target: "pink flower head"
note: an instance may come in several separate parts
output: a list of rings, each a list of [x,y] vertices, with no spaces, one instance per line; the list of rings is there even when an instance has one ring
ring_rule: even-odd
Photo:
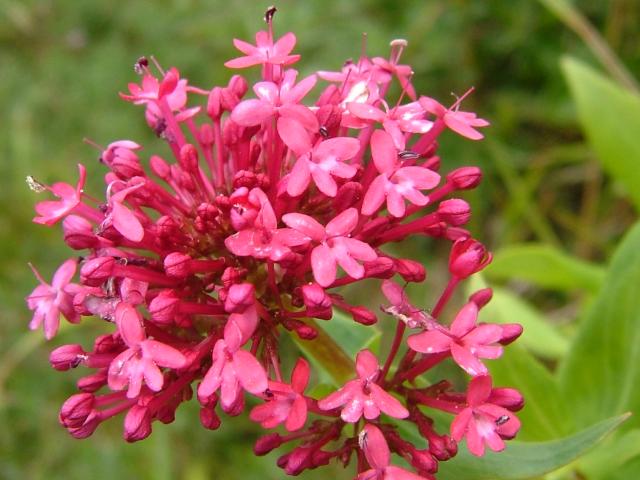
[[[457,314],[449,330],[442,327],[413,335],[408,338],[409,347],[418,352],[430,354],[450,351],[455,362],[470,375],[474,376],[487,375],[488,371],[479,358],[496,359],[502,355],[502,347],[496,344],[503,338],[503,329],[500,325],[492,324],[476,325],[478,314],[478,307],[476,303],[470,301]]]
[[[314,113],[307,107],[301,104],[302,100],[316,84],[317,78],[314,74],[303,79],[296,86],[295,82],[298,72],[290,68],[284,74],[280,87],[272,82],[259,82],[252,87],[259,99],[250,99],[239,103],[233,110],[231,116],[232,120],[242,126],[254,126],[260,124],[276,115],[292,118],[297,121],[309,131],[318,131],[318,122]]]
[[[186,358],[181,352],[174,348],[158,341],[146,338],[141,316],[134,307],[122,301],[116,308],[115,319],[118,330],[123,341],[128,348],[113,359],[108,369],[108,385],[113,390],[122,390],[128,385],[127,397],[134,398],[140,394],[143,379],[149,389],[156,392],[162,389],[164,382],[163,374],[159,367],[178,369],[184,366],[186,362]]]
[[[391,136],[383,130],[375,130],[371,139],[372,155],[376,168],[380,174],[373,181],[366,192],[362,206],[362,214],[371,215],[377,211],[386,199],[387,207],[390,214],[395,217],[403,217],[405,213],[405,199],[415,205],[424,206],[430,201],[420,190],[434,188],[440,182],[440,175],[427,168],[419,166],[411,166],[403,167],[398,160],[398,152]]]
[[[436,321],[423,310],[419,309],[411,304],[406,294],[405,290],[396,283],[390,280],[384,280],[381,288],[383,293],[391,305],[383,308],[385,312],[399,319],[406,324],[409,328],[426,327]]]
[[[281,423],[285,422],[285,428],[289,431],[299,430],[305,424],[307,416],[307,401],[303,394],[308,384],[310,373],[310,368],[308,362],[302,358],[299,358],[293,370],[290,385],[282,382],[270,381],[267,393],[268,401],[253,408],[249,417],[254,421],[259,422],[265,428],[272,428]]]
[[[253,188],[249,194],[249,202],[259,205],[259,210],[252,226],[242,230],[225,239],[225,245],[234,254],[240,256],[250,256],[260,259],[268,258],[275,262],[281,261],[291,253],[290,247],[305,245],[310,240],[305,235],[291,228],[278,229],[276,216],[266,194],[258,188]]]
[[[347,382],[342,388],[317,403],[322,410],[331,410],[342,406],[341,417],[345,422],[352,423],[358,422],[362,415],[368,420],[378,418],[381,412],[395,418],[406,418],[409,414],[405,407],[396,399],[380,387],[376,382],[380,373],[380,369],[376,356],[368,350],[363,350],[358,353],[356,360],[357,379]]]
[[[468,450],[477,457],[484,455],[485,445],[494,451],[502,451],[505,447],[503,439],[512,439],[520,429],[520,421],[511,411],[503,406],[500,395],[492,395],[498,389],[492,390],[492,378],[486,374],[472,379],[469,385],[467,395],[467,406],[456,417],[451,425],[451,436],[458,442],[466,437]],[[511,396],[519,396],[516,391],[515,394]],[[515,402],[521,404],[521,395],[520,402]]]
[[[322,193],[330,197],[335,197],[337,192],[337,184],[333,177],[348,179],[352,178],[357,172],[357,168],[344,162],[355,156],[360,149],[360,144],[356,138],[344,137],[337,137],[325,140],[313,146],[309,132],[296,120],[289,117],[281,117],[277,123],[278,132],[283,141],[298,157],[288,177],[287,193],[294,197],[300,196],[306,191],[311,179]]]
[[[255,36],[256,44],[255,46],[238,39],[233,40],[234,46],[246,55],[227,61],[224,65],[229,68],[245,68],[259,64],[264,65],[268,64],[286,66],[294,63],[299,60],[300,55],[290,55],[296,43],[296,38],[294,34],[290,32],[286,34],[274,43],[271,35],[266,31],[258,31]]]
[[[406,143],[405,138],[405,133],[412,133],[423,134],[429,131],[433,125],[431,121],[424,119],[425,111],[419,102],[414,102],[389,109],[387,102],[381,102],[385,109],[384,111],[368,103],[355,102],[351,102],[347,104],[348,111],[356,117],[363,120],[377,122],[381,124],[386,132],[390,135],[397,150],[405,150]]]
[[[81,199],[86,177],[86,168],[82,165],[78,163],[79,179],[75,188],[66,183],[60,182],[54,184],[48,189],[57,197],[61,199],[57,201],[44,201],[36,204],[35,209],[38,214],[33,220],[36,223],[48,225],[52,225],[56,223],[61,219],[75,210],[81,203]]]
[[[361,472],[356,478],[356,480],[424,480],[423,477],[419,476],[401,468],[390,464],[391,460],[390,450],[383,434],[380,429],[372,424],[366,424],[358,437],[360,449],[363,451],[371,469]]]
[[[56,271],[49,285],[32,266],[33,271],[40,283],[26,299],[29,309],[34,311],[29,327],[32,331],[43,325],[46,340],[54,337],[58,331],[61,312],[69,322],[75,323],[79,322],[79,316],[73,305],[73,297],[75,293],[70,282],[74,275],[77,267],[77,259],[68,259]]]
[[[212,364],[203,379],[198,389],[198,398],[207,399],[220,388],[220,398],[222,409],[228,412],[232,411],[237,402],[241,400],[242,389],[255,395],[262,394],[268,387],[268,380],[264,369],[253,354],[241,349],[242,344],[245,340],[238,329],[229,327],[228,322],[224,332],[224,338],[217,341],[212,352]]]
[[[462,111],[458,110],[457,106],[464,97],[458,100],[455,106],[449,109],[430,97],[422,96],[419,101],[423,108],[428,112],[443,120],[446,126],[460,135],[473,140],[479,140],[485,137],[474,128],[488,126],[490,122],[478,117],[475,113]]]
[[[356,261],[374,261],[377,257],[376,252],[366,243],[349,237],[350,233],[354,230],[358,222],[358,214],[356,208],[349,208],[333,219],[324,227],[313,218],[304,214],[292,213],[283,216],[283,222],[290,227],[308,237],[318,244],[311,252],[311,262],[313,274],[317,283],[324,287],[328,287],[335,281],[338,263],[348,275],[355,279],[362,278],[365,272],[364,267]]]

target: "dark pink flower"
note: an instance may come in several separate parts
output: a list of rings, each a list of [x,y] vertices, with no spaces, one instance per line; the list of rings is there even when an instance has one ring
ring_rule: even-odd
[[[458,100],[455,106],[450,109],[445,107],[434,99],[426,96],[421,96],[419,101],[423,108],[428,112],[443,120],[446,126],[460,135],[473,140],[479,140],[485,137],[474,128],[488,126],[490,122],[478,117],[475,113],[462,111],[458,110],[457,105],[462,99]]]
[[[358,375],[358,379],[347,382],[342,388],[317,403],[322,410],[331,410],[342,406],[341,417],[345,422],[354,423],[358,422],[363,415],[368,420],[378,418],[381,412],[395,418],[406,418],[409,414],[405,407],[396,399],[380,387],[376,382],[380,373],[380,367],[374,354],[367,350],[363,350],[358,353],[356,360],[356,368]]]
[[[360,449],[363,451],[371,469],[365,471],[358,474],[355,480],[424,480],[424,478],[401,468],[390,464],[391,460],[390,451],[387,443],[382,432],[375,426],[371,424],[366,424],[358,437]]]
[[[266,403],[254,407],[250,414],[252,420],[260,423],[265,428],[272,428],[281,423],[285,422],[285,428],[289,431],[299,430],[305,424],[307,417],[307,401],[303,394],[308,384],[310,373],[310,367],[306,360],[299,358],[293,370],[290,384],[274,381],[269,381],[268,396],[271,396]]]
[[[225,239],[225,246],[234,254],[240,256],[250,256],[260,259],[268,258],[275,262],[281,261],[291,252],[290,247],[299,246],[309,243],[309,238],[294,229],[288,228],[278,229],[276,216],[266,194],[258,188],[253,188],[249,194],[248,199],[250,203],[259,207],[258,213],[253,221],[253,225],[240,231]]]
[[[267,64],[287,66],[299,60],[300,55],[290,55],[296,43],[296,38],[294,34],[290,32],[286,34],[274,43],[270,34],[266,31],[258,31],[255,36],[256,44],[255,46],[238,39],[233,40],[234,46],[246,55],[227,61],[224,65],[229,68],[246,68],[252,66],[261,64],[263,65]]]
[[[365,272],[364,267],[356,261],[373,261],[378,257],[375,252],[367,243],[348,237],[358,224],[358,214],[356,208],[349,208],[333,219],[324,227],[313,218],[304,214],[292,213],[283,216],[283,222],[290,227],[308,237],[318,244],[311,252],[311,263],[314,277],[317,283],[324,287],[331,285],[336,280],[336,272],[338,263],[348,275],[355,279],[362,278]]]
[[[492,451],[502,451],[505,447],[503,439],[512,439],[520,429],[520,421],[512,412],[500,404],[500,395],[492,396],[492,378],[486,374],[472,379],[469,385],[467,395],[467,406],[456,417],[451,425],[451,436],[458,442],[466,437],[468,450],[476,456],[483,456],[486,444]]]
[[[128,385],[127,397],[134,398],[140,394],[143,380],[152,391],[161,391],[164,381],[162,372],[159,367],[178,369],[184,366],[186,359],[184,355],[176,349],[158,341],[146,338],[141,316],[134,307],[122,301],[116,308],[115,319],[121,337],[128,348],[118,355],[109,365],[108,380],[109,387],[113,390],[122,390]]]
[[[410,336],[407,341],[410,347],[417,352],[430,354],[450,351],[455,362],[468,373],[473,376],[485,375],[489,372],[479,358],[496,359],[502,355],[502,347],[496,344],[502,339],[503,331],[501,325],[491,324],[476,325],[478,314],[478,307],[476,303],[470,301],[457,314],[449,330],[441,327]]]
[[[58,268],[53,277],[51,284],[46,283],[36,269],[32,267],[33,271],[40,283],[26,299],[29,309],[34,311],[29,327],[32,331],[43,325],[46,340],[53,338],[58,331],[61,313],[70,322],[77,323],[80,317],[74,308],[73,299],[75,292],[70,282],[76,272],[77,264],[77,259],[69,259]]]
[[[33,220],[36,223],[48,225],[52,225],[56,223],[61,219],[75,210],[81,203],[81,199],[86,177],[86,168],[82,165],[78,163],[79,179],[75,188],[66,183],[60,182],[54,184],[48,189],[57,197],[61,199],[57,201],[44,201],[36,204],[35,209],[38,214]]]
[[[454,242],[451,249],[449,261],[449,269],[450,273],[460,279],[464,279],[486,267],[492,261],[492,254],[488,252],[484,245],[476,240],[467,236],[464,236]]]
[[[440,180],[440,175],[427,168],[418,166],[411,166],[403,167],[398,159],[398,152],[392,138],[387,132],[380,130],[375,130],[371,139],[372,155],[376,168],[380,174],[373,181],[366,192],[362,206],[362,214],[371,215],[377,211],[386,199],[387,207],[390,214],[396,217],[403,217],[405,213],[405,199],[416,205],[422,206],[427,204],[430,199],[419,190],[435,188]]]

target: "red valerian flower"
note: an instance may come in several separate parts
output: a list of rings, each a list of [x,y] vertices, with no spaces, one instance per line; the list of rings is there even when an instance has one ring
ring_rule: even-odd
[[[449,330],[442,327],[413,335],[408,338],[408,345],[417,352],[430,354],[450,351],[453,358],[457,364],[469,374],[473,376],[486,375],[489,371],[479,358],[494,359],[499,358],[502,354],[502,347],[496,344],[503,338],[503,328],[496,324],[486,324],[476,325],[478,314],[478,305],[474,302],[468,302],[457,314]]]
[[[286,34],[274,43],[270,32],[264,31],[258,31],[255,36],[256,44],[255,46],[238,39],[233,40],[234,46],[246,55],[227,61],[224,65],[229,68],[245,68],[259,64],[288,65],[294,63],[300,59],[300,55],[290,55],[296,43],[296,38],[294,34],[290,32]]]
[[[403,405],[379,386],[376,382],[380,373],[380,368],[376,357],[368,350],[361,350],[356,357],[356,368],[358,375],[358,379],[347,382],[342,388],[317,403],[322,410],[331,410],[342,406],[341,417],[345,422],[356,423],[363,415],[368,420],[377,419],[381,412],[395,418],[405,418],[410,414]]]
[[[251,420],[258,422],[265,428],[272,428],[279,424],[284,422],[287,431],[296,431],[303,427],[307,418],[307,401],[304,395],[304,391],[308,384],[310,373],[310,366],[306,360],[299,358],[294,368],[291,377],[291,384],[275,381],[269,381],[267,400],[265,404],[254,407],[250,414]]]
[[[521,426],[519,419],[506,407],[516,405],[517,410],[522,407],[522,398],[520,394],[510,388],[506,393],[497,389],[492,390],[492,379],[487,374],[473,378],[470,383],[467,394],[467,406],[456,417],[451,425],[451,435],[457,442],[466,436],[468,451],[477,456],[483,456],[486,444],[492,451],[502,451],[505,447],[504,439],[512,439],[517,433]]]
[[[425,110],[439,118],[444,122],[446,126],[460,135],[473,140],[479,140],[485,137],[474,128],[488,126],[490,123],[480,117],[479,119],[475,113],[462,111],[458,110],[457,105],[460,103],[460,99],[454,107],[449,109],[430,97],[423,96],[419,98],[419,102]]]
[[[341,266],[349,276],[356,279],[364,277],[364,267],[355,260],[372,261],[378,257],[375,252],[367,243],[348,237],[355,228],[358,221],[358,215],[355,207],[346,210],[332,220],[324,227],[313,218],[303,214],[291,213],[283,216],[283,222],[295,230],[305,235],[318,244],[311,252],[311,263],[315,280],[323,287],[331,285],[336,279],[337,263]]]
[[[54,184],[48,189],[57,197],[61,199],[57,201],[44,201],[36,204],[35,209],[38,214],[33,220],[36,223],[48,225],[52,225],[56,223],[67,215],[75,211],[81,204],[81,199],[84,186],[86,179],[86,168],[82,165],[78,163],[79,179],[75,188],[66,183],[60,182]]]

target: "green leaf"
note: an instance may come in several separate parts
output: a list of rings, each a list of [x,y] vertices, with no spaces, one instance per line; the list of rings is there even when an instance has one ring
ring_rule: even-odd
[[[579,460],[576,469],[585,474],[585,478],[607,478],[612,471],[617,471],[630,461],[640,456],[640,429],[634,429],[609,439],[598,448]],[[625,477],[628,478],[638,478],[636,477]]]
[[[367,326],[357,323],[349,316],[339,311],[334,311],[334,315],[331,320],[318,322],[312,319],[306,319],[304,322],[318,330],[318,336],[312,341],[303,340],[292,334],[293,340],[304,353],[328,376],[327,380],[336,385],[341,385],[355,376],[355,367],[354,360],[357,353],[362,349],[370,347],[374,350],[381,334],[380,330],[375,326]]]
[[[565,363],[560,368],[561,386],[567,399],[571,399],[573,412],[578,426],[584,426],[624,411],[640,411],[640,296],[638,290],[640,283],[640,222],[629,232],[615,253],[602,290],[580,327]],[[639,427],[640,419],[636,416],[627,425],[631,427]]]
[[[492,362],[487,362],[496,387],[510,387],[518,389],[525,398],[525,406],[517,415],[522,423],[522,429],[518,436],[519,440],[548,440],[562,437],[572,431],[571,419],[565,400],[562,396],[556,380],[548,370],[534,357],[518,344],[506,346],[503,356],[499,360]]]
[[[595,293],[600,289],[604,276],[604,269],[591,263],[580,260],[567,254],[552,246],[540,244],[522,244],[503,248],[496,252],[492,263],[484,270],[484,274],[491,279],[518,279],[527,281],[544,288],[570,290],[582,288]]]
[[[460,452],[451,460],[440,464],[438,480],[514,480],[534,478],[555,470],[571,462],[589,450],[623,422],[630,415],[626,414],[600,422],[571,436],[557,440],[542,442],[509,442],[506,449],[502,452],[489,452],[482,458],[472,456],[465,447],[461,447]]]
[[[640,130],[640,96],[624,89],[583,63],[573,58],[564,58],[561,64],[577,106],[579,120],[591,145],[596,152],[605,170],[623,186],[636,208],[640,210],[640,169],[638,163],[640,156],[640,142],[637,135]]]

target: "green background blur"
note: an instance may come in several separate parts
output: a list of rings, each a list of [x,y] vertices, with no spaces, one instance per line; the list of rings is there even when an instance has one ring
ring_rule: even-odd
[[[36,283],[26,263],[32,261],[47,279],[69,253],[62,242],[59,227],[43,228],[30,223],[37,196],[25,186],[26,174],[48,183],[60,180],[75,184],[78,162],[86,163],[90,177],[86,191],[99,195],[104,168],[97,162],[98,152],[81,141],[85,136],[102,145],[126,137],[148,146],[157,141],[144,123],[143,110],[119,100],[117,93],[137,78],[131,66],[140,55],[154,55],[164,67],[175,65],[193,84],[206,88],[226,82],[232,73],[221,66],[224,61],[237,55],[230,44],[233,37],[251,40],[255,31],[263,26],[261,19],[266,4],[244,0],[108,1],[70,0],[0,1],[0,405],[0,479],[78,478],[221,479],[284,478],[275,464],[276,454],[257,459],[249,453],[259,429],[241,419],[227,419],[219,432],[207,432],[198,425],[196,406],[182,406],[173,425],[156,425],[149,440],[130,446],[121,439],[119,419],[101,427],[90,440],[75,441],[57,423],[58,406],[72,393],[79,373],[61,374],[48,368],[48,350],[62,343],[87,342],[93,326],[82,327],[78,332],[65,331],[48,345],[26,331],[30,316],[23,301]],[[455,165],[479,164],[487,176],[479,190],[466,195],[476,213],[469,229],[492,248],[535,239],[592,261],[606,260],[635,215],[616,185],[608,180],[584,142],[569,93],[559,67],[559,58],[568,53],[597,66],[584,42],[539,3],[532,0],[482,0],[335,1],[278,1],[277,32],[295,31],[302,60],[296,67],[303,72],[339,69],[345,59],[359,56],[362,32],[368,32],[368,54],[386,56],[390,39],[402,37],[410,42],[402,63],[413,65],[417,90],[450,104],[451,92],[460,94],[475,85],[476,91],[464,106],[492,122],[485,142],[476,143],[446,135],[441,151],[446,171]],[[640,72],[640,2],[635,0],[585,1],[575,2],[632,72]],[[521,293],[553,317],[561,317],[575,305],[572,295],[523,289]],[[432,268],[431,282],[442,285],[445,280],[425,242],[417,239],[411,245]],[[329,469],[303,478],[329,478]],[[347,478],[336,469],[336,478]]]

